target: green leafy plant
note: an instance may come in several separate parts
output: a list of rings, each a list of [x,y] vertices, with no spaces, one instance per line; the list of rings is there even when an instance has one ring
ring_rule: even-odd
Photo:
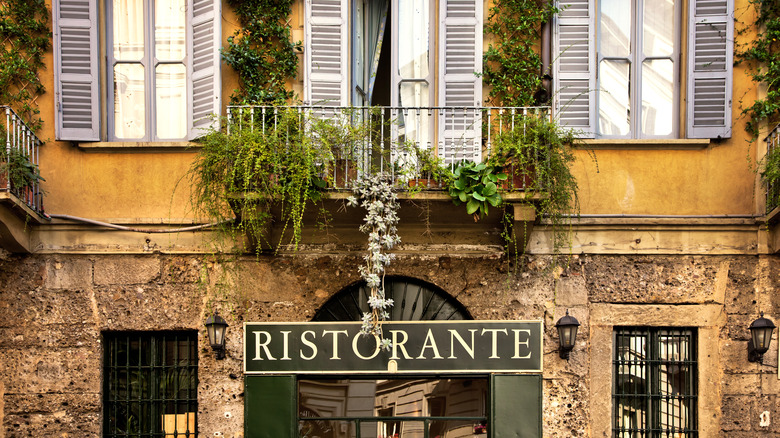
[[[541,25],[559,11],[550,0],[495,0],[489,12],[488,20],[484,28],[485,35],[493,39],[484,55],[483,79],[485,84],[491,86],[489,97],[492,104],[500,106],[528,106],[537,104],[539,94],[543,91],[542,82],[542,61],[538,49],[541,36]]]
[[[466,204],[467,213],[474,216],[475,221],[488,214],[489,206],[498,207],[503,202],[496,183],[507,179],[507,175],[497,171],[496,167],[491,164],[462,161],[453,172],[453,181],[449,188],[449,193],[456,205]]]
[[[736,47],[735,53],[738,63],[743,63],[747,66],[749,74],[755,83],[762,83],[766,85],[766,96],[751,102],[749,106],[743,107],[742,113],[747,116],[746,131],[757,138],[763,123],[767,123],[770,128],[780,121],[780,2],[764,0],[750,0],[750,6],[756,11],[756,21],[751,23],[744,23],[740,33],[753,32],[758,33],[750,38],[748,43]]]
[[[223,222],[235,215],[236,219],[224,228],[231,234],[240,233],[249,235],[257,250],[278,249],[285,244],[297,250],[303,228],[303,220],[308,207],[320,200],[326,187],[345,186],[344,168],[354,169],[354,178],[357,174],[356,165],[366,138],[370,136],[371,123],[352,123],[353,118],[346,112],[339,117],[322,118],[302,108],[288,107],[277,107],[268,112],[269,117],[259,122],[237,116],[231,119],[231,131],[212,131],[200,140],[202,147],[189,173],[193,181],[193,203],[198,211],[216,222]],[[272,223],[280,231],[279,240],[271,242],[269,228]]]
[[[239,89],[234,90],[231,100],[231,104],[253,104],[283,102],[293,97],[293,93],[287,88],[287,82],[295,77],[298,65],[297,54],[300,50],[300,42],[291,42],[290,27],[287,21],[292,11],[293,0],[228,0],[229,4],[233,9],[242,27],[228,38],[227,45],[221,50],[224,61],[235,70],[239,78]]]
[[[17,189],[32,188],[38,183],[45,180],[40,174],[38,165],[31,162],[28,156],[16,149],[11,149],[9,154],[5,149],[0,154],[0,176],[6,176],[11,183],[12,188]]]
[[[575,158],[572,152],[572,145],[575,140],[573,132],[561,129],[557,123],[546,116],[547,115],[525,115],[515,119],[514,128],[505,130],[494,137],[488,164],[509,174],[510,179],[516,181],[521,178],[523,184],[514,183],[508,186],[508,190],[522,190],[540,193],[539,199],[533,202],[537,215],[548,220],[553,231],[553,247],[555,254],[570,241],[569,233],[571,218],[579,212],[578,187],[576,179],[571,172],[571,165]]]
[[[780,148],[772,148],[764,158],[761,167],[762,169],[760,174],[764,182],[767,186],[767,210],[770,210],[775,207],[780,206]]]
[[[45,67],[44,57],[50,46],[51,34],[49,27],[50,13],[44,0],[3,0],[0,4],[0,63],[3,67],[0,71],[0,103],[9,105],[28,122],[28,126],[34,131],[38,131],[43,123],[38,116],[39,111],[35,104],[36,98],[45,92],[45,88],[39,76],[39,71]]]

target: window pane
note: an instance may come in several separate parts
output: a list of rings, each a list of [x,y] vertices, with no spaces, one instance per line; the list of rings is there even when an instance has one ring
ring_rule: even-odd
[[[127,139],[142,138],[145,134],[145,96],[144,67],[139,64],[117,64],[114,68],[114,113],[115,135],[119,138]]]
[[[186,11],[185,0],[157,0],[155,3],[155,42],[156,56],[158,60],[167,61],[179,61],[184,59],[186,49],[185,44],[185,13]]]
[[[399,73],[403,79],[422,78],[427,78],[429,71],[429,0],[400,0],[398,7],[399,12],[398,37],[398,59]],[[429,105],[426,100],[425,105]]]
[[[420,146],[424,148],[429,139],[429,112],[424,110],[410,110],[401,112],[398,117],[399,123],[399,133],[404,139],[422,143]],[[400,105],[407,107],[424,107],[428,106],[429,98],[429,87],[427,83],[423,82],[409,82],[400,84],[400,96],[401,100]]]
[[[642,66],[642,132],[647,135],[654,136],[672,135],[675,120],[674,101],[674,86],[673,82],[674,74],[674,68],[672,60],[655,60],[644,62]]]
[[[144,55],[144,21],[143,12],[144,4],[143,0],[113,0],[113,47],[114,59],[122,61],[137,61],[142,59]]]
[[[606,57],[614,57],[618,56],[622,57],[629,56],[631,52],[632,5],[633,2],[624,0],[603,0],[601,3],[600,26],[600,46],[601,54]]]
[[[674,0],[656,0],[654,1],[645,1],[643,15],[643,42],[645,56],[669,56],[673,55],[674,49],[674,13],[675,9]]]
[[[629,135],[630,130],[630,63],[623,61],[615,61],[605,60],[600,63],[599,80],[600,84],[599,97],[599,131],[600,135],[617,136]]]
[[[156,84],[156,114],[157,136],[162,139],[180,139],[185,137],[187,132],[186,121],[187,108],[186,99],[186,69],[183,64],[162,64],[157,66],[155,78]]]

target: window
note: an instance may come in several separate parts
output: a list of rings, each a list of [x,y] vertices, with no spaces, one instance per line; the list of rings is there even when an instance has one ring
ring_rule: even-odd
[[[211,114],[218,114],[220,109],[219,49],[221,36],[219,24],[220,2],[216,0],[106,0],[99,2],[88,0],[54,0],[54,47],[57,136],[59,140],[82,141],[181,141],[197,138],[212,122]],[[98,16],[106,16],[106,23],[98,23]],[[102,55],[107,59],[104,67],[99,63]],[[99,47],[99,41],[106,41],[105,47]],[[108,125],[101,129],[101,120]]]
[[[597,133],[605,137],[671,137],[677,135],[676,87],[677,67],[679,7],[674,0],[637,0],[628,2],[619,0],[606,0],[599,3],[598,49],[597,100],[598,104]]]
[[[104,437],[142,436],[147,437],[195,437],[197,433],[197,332],[105,333],[104,380]]]
[[[389,119],[395,122],[393,137],[416,141],[424,148],[439,144],[439,154],[449,162],[464,159],[481,161],[481,118],[477,111],[465,111],[463,107],[477,107],[481,105],[482,91],[481,84],[483,0],[311,0],[306,2],[304,100],[314,105],[337,106],[367,106],[371,105],[405,109],[389,112]],[[460,111],[432,111],[428,108],[460,108]]]
[[[653,328],[617,328],[614,332],[613,389],[613,436],[621,438],[652,436],[697,437],[697,382],[696,339],[694,331],[690,329]]]
[[[733,36],[732,1],[723,0],[560,0],[563,10],[555,19],[555,105],[562,124],[582,132],[583,137],[640,139],[655,138],[725,138],[731,135],[731,115]],[[686,24],[682,20],[684,7],[688,7]]]

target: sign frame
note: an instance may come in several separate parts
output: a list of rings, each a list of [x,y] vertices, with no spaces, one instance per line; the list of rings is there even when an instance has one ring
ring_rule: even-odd
[[[544,324],[542,320],[474,320],[434,321],[390,321],[383,323],[384,336],[398,341],[390,352],[379,351],[375,338],[359,334],[362,323],[358,321],[338,322],[244,322],[243,327],[243,371],[245,375],[277,375],[281,374],[332,375],[346,374],[375,375],[517,373],[522,374],[541,373],[543,369],[543,352]]]

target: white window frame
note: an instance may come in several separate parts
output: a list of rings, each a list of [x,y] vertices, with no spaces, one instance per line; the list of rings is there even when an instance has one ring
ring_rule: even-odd
[[[653,138],[679,138],[680,132],[680,72],[680,64],[682,9],[681,4],[684,0],[675,0],[674,11],[674,33],[673,37],[674,47],[671,56],[655,57],[647,56],[643,53],[644,39],[643,27],[639,24],[644,22],[643,12],[645,2],[650,2],[654,0],[626,0],[631,3],[633,8],[630,39],[631,52],[625,57],[605,57],[601,51],[602,31],[601,22],[603,1],[598,3],[596,21],[597,35],[596,50],[597,56],[596,67],[596,136],[600,138],[625,138],[630,139]],[[644,115],[642,109],[642,66],[644,62],[650,60],[670,60],[673,64],[673,87],[672,94],[674,98],[672,106],[674,110],[672,117],[673,125],[672,132],[668,135],[647,135],[642,132],[642,120]],[[602,133],[599,113],[601,106],[602,95],[606,92],[601,86],[601,65],[604,60],[626,60],[630,65],[629,74],[630,104],[629,108],[630,114],[629,133],[625,135],[608,135]]]

